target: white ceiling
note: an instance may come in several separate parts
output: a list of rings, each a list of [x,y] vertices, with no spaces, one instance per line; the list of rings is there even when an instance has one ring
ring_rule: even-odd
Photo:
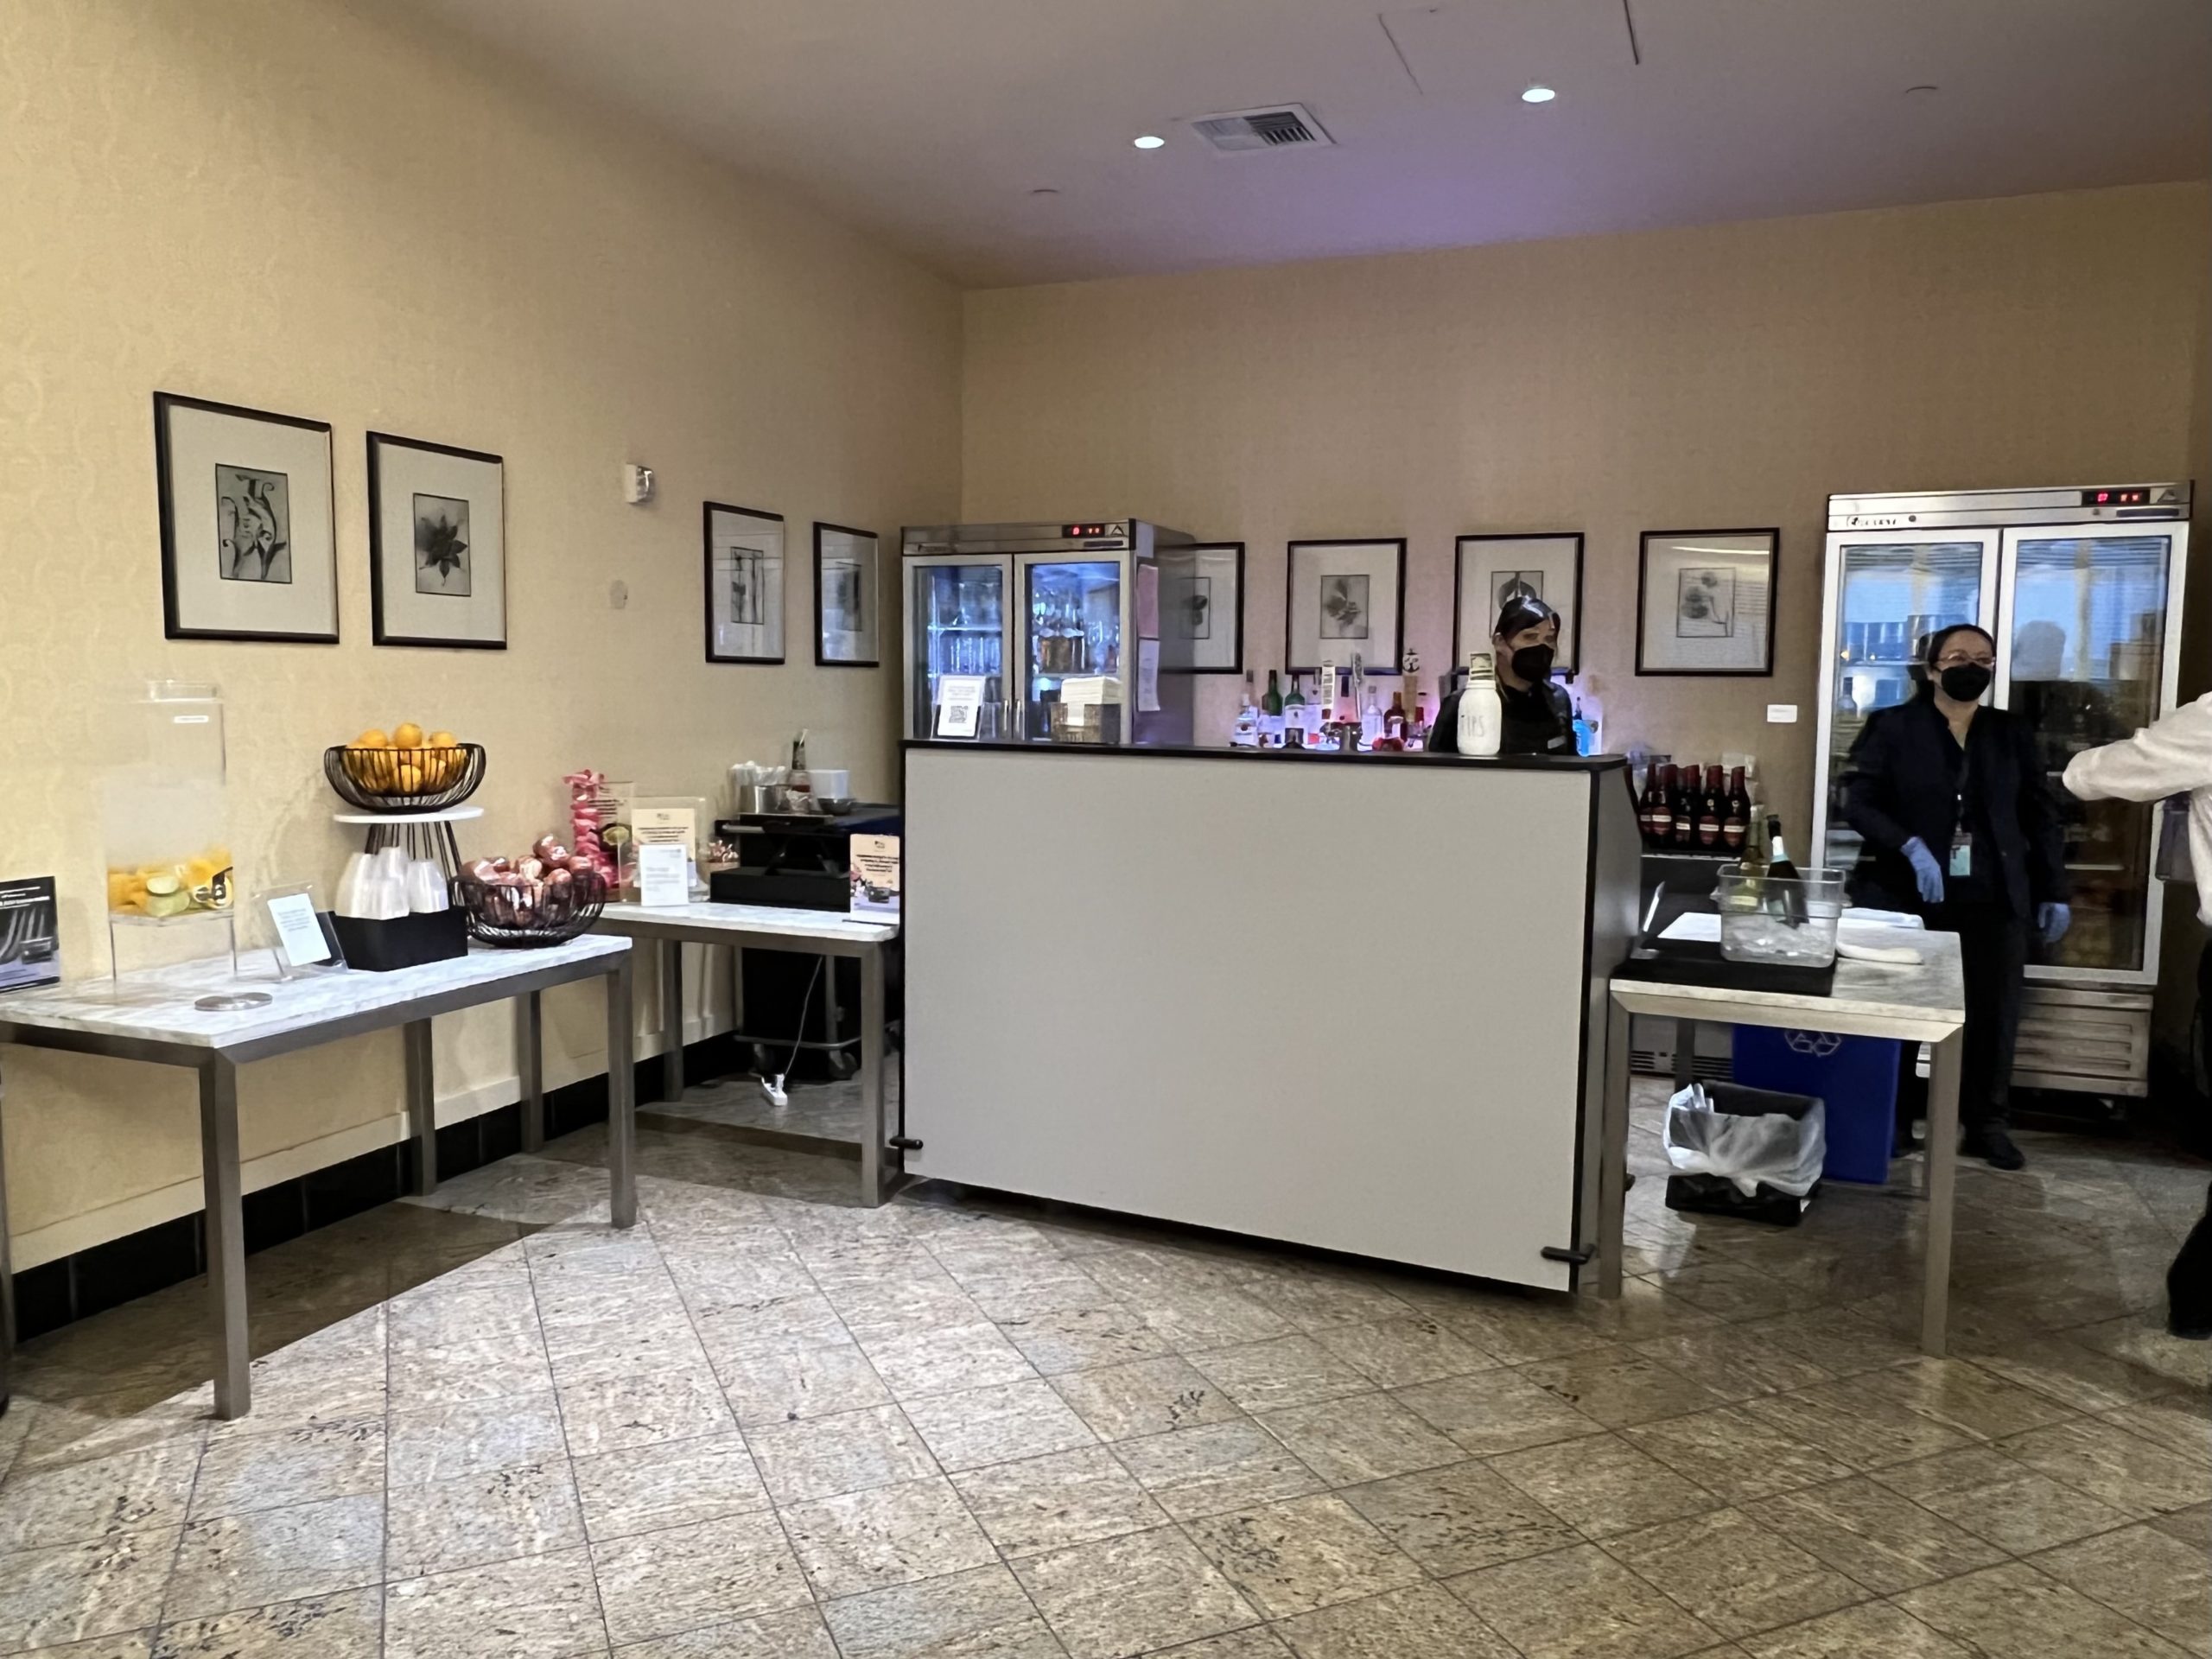
[[[582,92],[633,113],[905,250],[964,285],[986,286],[1544,237],[2205,175],[2212,154],[2212,4],[2206,0],[1471,0],[1413,8],[1363,0],[415,0],[415,3]],[[1191,116],[1285,101],[1305,102],[1339,148],[1217,157],[1185,124]],[[1557,86],[1556,102],[1530,107],[1517,94],[1536,79]],[[1144,131],[1169,141],[1148,154],[1129,143]]]

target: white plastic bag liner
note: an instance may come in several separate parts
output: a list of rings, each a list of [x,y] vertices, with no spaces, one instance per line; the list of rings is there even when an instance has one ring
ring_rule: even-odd
[[[1803,1198],[1821,1179],[1825,1154],[1825,1107],[1817,1101],[1802,1119],[1778,1114],[1745,1116],[1716,1112],[1702,1084],[1694,1084],[1669,1098],[1662,1139],[1669,1162],[1675,1173],[1719,1176],[1730,1180],[1746,1198],[1762,1183],[1793,1197]]]

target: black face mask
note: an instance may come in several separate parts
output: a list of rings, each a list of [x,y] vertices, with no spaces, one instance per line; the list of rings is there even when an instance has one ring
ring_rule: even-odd
[[[1548,679],[1555,655],[1554,648],[1543,644],[1518,648],[1511,653],[1510,663],[1513,672],[1520,678],[1533,684]]]
[[[1943,669],[1938,677],[1942,692],[1954,701],[1963,703],[1976,702],[1988,688],[1992,679],[1992,672],[1988,668],[1974,664],[1960,664]]]

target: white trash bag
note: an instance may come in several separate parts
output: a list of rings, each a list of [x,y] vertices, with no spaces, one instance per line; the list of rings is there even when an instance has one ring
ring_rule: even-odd
[[[1694,1084],[1669,1098],[1662,1139],[1668,1159],[1675,1173],[1727,1179],[1746,1198],[1753,1196],[1760,1183],[1796,1198],[1806,1198],[1821,1179],[1825,1154],[1825,1107],[1816,1099],[1801,1119],[1781,1113],[1750,1115],[1719,1111],[1704,1084]]]

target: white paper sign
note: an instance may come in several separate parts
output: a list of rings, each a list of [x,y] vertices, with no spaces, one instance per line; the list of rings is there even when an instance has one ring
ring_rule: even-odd
[[[1137,661],[1137,710],[1141,713],[1160,712],[1159,689],[1160,645],[1158,639],[1146,639],[1139,641]]]
[[[850,838],[851,912],[856,915],[897,916],[900,910],[901,844],[899,836],[855,835]]]
[[[295,967],[328,963],[332,956],[309,893],[295,893],[270,898],[264,904],[288,962]]]
[[[651,907],[678,907],[689,902],[688,858],[681,843],[640,844],[635,852],[640,904]]]
[[[944,676],[940,678],[936,735],[942,737],[973,739],[977,736],[980,709],[985,692],[986,678],[980,676]]]

